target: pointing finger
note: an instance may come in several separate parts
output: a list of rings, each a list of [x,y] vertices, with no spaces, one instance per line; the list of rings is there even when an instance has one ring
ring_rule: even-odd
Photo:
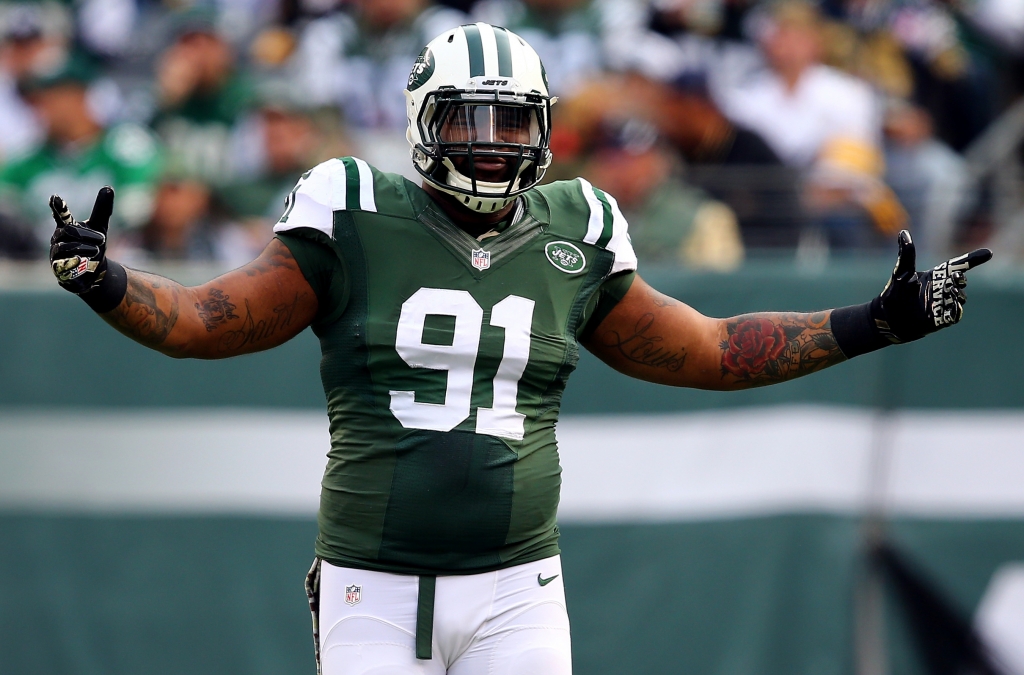
[[[902,278],[913,274],[916,270],[916,248],[908,230],[901,230],[898,236],[899,251],[896,266],[893,273],[894,278]]]
[[[52,195],[49,202],[49,205],[55,221],[58,227],[73,224],[74,219],[65,201],[58,195]]]
[[[969,253],[967,257],[968,269],[973,269],[989,261],[993,257],[993,253],[988,248],[982,248]]]
[[[989,249],[983,248],[954,258],[948,261],[948,266],[951,271],[956,271],[969,270],[979,266],[990,260],[993,254]]]
[[[108,227],[110,217],[112,213],[114,197],[114,190],[109,186],[104,186],[98,193],[93,209],[88,221],[88,226],[94,230],[106,234]]]

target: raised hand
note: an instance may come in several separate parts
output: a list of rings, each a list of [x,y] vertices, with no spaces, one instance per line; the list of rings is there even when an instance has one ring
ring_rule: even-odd
[[[871,314],[880,333],[892,343],[909,342],[956,323],[961,319],[965,302],[966,272],[990,260],[993,253],[988,249],[980,249],[958,256],[940,264],[928,271],[920,272],[916,271],[916,249],[909,232],[904,230],[898,234],[899,252],[893,273],[881,294],[870,304]]]
[[[80,222],[75,220],[64,200],[58,195],[51,196],[49,203],[56,226],[55,231],[51,238],[50,257],[51,268],[61,287],[76,294],[82,294],[96,287],[103,279],[107,271],[107,261],[105,256],[109,221],[113,209],[114,191],[107,185],[99,191],[91,214],[88,220]]]

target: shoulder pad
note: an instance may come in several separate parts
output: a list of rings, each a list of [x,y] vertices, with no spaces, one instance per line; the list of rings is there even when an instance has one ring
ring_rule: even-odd
[[[374,170],[363,160],[351,157],[330,159],[304,173],[286,199],[285,212],[274,228],[275,233],[301,227],[310,227],[321,231],[329,236],[333,236],[333,212],[344,210],[377,212],[374,184]]]
[[[583,178],[570,181],[561,181],[538,188],[548,202],[552,212],[552,220],[564,219],[571,230],[573,237],[582,242],[611,252],[616,256],[610,274],[636,269],[637,261],[628,235],[628,224],[614,197],[593,186]]]

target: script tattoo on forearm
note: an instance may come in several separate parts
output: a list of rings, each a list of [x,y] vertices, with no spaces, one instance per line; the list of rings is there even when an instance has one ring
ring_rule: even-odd
[[[721,372],[722,378],[753,386],[767,385],[791,379],[826,368],[846,359],[839,348],[830,326],[831,311],[810,314],[792,313],[770,313],[743,315],[726,321],[727,339],[721,342],[722,353]]]
[[[232,352],[254,345],[271,337],[290,326],[295,312],[305,294],[297,293],[292,301],[279,304],[273,308],[271,316],[257,319],[253,316],[248,299],[244,300],[245,310],[245,315],[239,328],[227,331],[221,337],[218,348],[220,352]]]
[[[126,294],[120,306],[111,311],[109,319],[117,328],[130,337],[147,346],[156,347],[162,345],[177,322],[179,315],[180,296],[182,289],[180,285],[167,279],[134,270],[127,270],[128,280]]]
[[[212,332],[220,325],[231,319],[238,319],[239,317],[233,313],[237,306],[230,302],[230,296],[224,294],[222,290],[217,288],[211,288],[208,294],[208,299],[194,304],[199,316],[208,332]]]
[[[617,331],[610,331],[605,338],[606,346],[614,348],[624,357],[631,362],[672,372],[678,371],[684,366],[687,355],[684,349],[668,347],[665,343],[665,338],[651,329],[656,317],[653,313],[645,313],[639,318],[631,331],[621,334]]]

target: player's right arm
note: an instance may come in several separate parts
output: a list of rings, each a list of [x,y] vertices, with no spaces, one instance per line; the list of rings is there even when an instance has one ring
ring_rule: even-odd
[[[159,276],[123,267],[105,257],[107,225],[113,204],[113,191],[107,187],[100,191],[90,220],[77,223],[60,197],[50,198],[57,228],[51,241],[50,262],[60,285],[83,298],[110,325],[141,344],[176,358],[223,358],[268,349],[291,339],[309,325],[318,310],[317,298],[286,245],[275,238],[255,261],[199,286],[187,287]]]

